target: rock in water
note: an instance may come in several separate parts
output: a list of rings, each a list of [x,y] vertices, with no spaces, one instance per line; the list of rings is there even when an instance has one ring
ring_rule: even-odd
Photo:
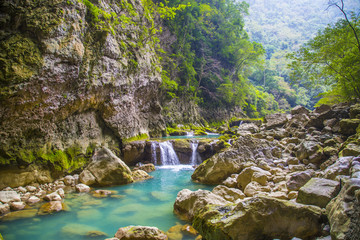
[[[328,203],[339,193],[340,187],[340,182],[327,179],[319,178],[313,178],[304,185],[304,186],[300,188],[298,193],[297,202],[310,205],[315,205],[320,207],[325,208]]]
[[[274,158],[268,150],[274,147],[272,143],[262,139],[257,139],[248,135],[240,137],[233,143],[233,147],[225,151],[215,155],[207,160],[197,167],[192,176],[193,181],[209,184],[220,184],[232,174],[239,173],[244,167],[244,163],[252,161],[256,164],[258,160],[254,157],[258,154],[261,154],[268,158]]]
[[[191,221],[196,213],[202,208],[203,208],[208,204],[225,205],[231,203],[223,198],[209,191],[205,190],[190,191],[189,189],[182,189],[178,194],[176,200],[174,204],[174,212],[183,218],[187,220]]]
[[[117,238],[121,240],[167,240],[168,238],[163,231],[162,231],[155,227],[139,226],[129,226],[127,227],[119,228],[115,235],[115,238]]]
[[[354,239],[359,239],[360,233],[360,179],[352,178],[345,183],[337,197],[330,201],[326,208],[327,217],[328,217],[331,229],[330,231],[332,239],[337,240]]]
[[[79,179],[83,184],[90,185],[94,185],[103,186],[112,185],[125,184],[133,182],[132,173],[130,169],[126,164],[107,148],[104,147],[96,151],[90,163],[84,170],[80,175]]]
[[[321,209],[317,207],[304,205],[288,201],[265,197],[257,197],[244,200],[236,204],[222,205],[208,205],[197,213],[194,218],[193,225],[196,230],[207,240],[213,240],[217,239],[226,240],[271,239],[290,239],[294,237],[304,239],[308,239],[316,236],[321,232],[322,214]]]

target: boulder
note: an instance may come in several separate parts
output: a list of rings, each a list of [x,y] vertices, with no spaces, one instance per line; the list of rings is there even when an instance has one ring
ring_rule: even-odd
[[[308,170],[307,171],[297,172],[290,174],[286,183],[287,188],[291,191],[294,190],[298,190],[310,180],[312,176],[312,172]]]
[[[291,113],[292,115],[303,114],[308,114],[310,111],[304,107],[300,105],[299,105],[295,106],[295,107],[291,109]]]
[[[196,214],[193,223],[194,228],[207,240],[213,240],[217,239],[226,240],[271,239],[290,239],[294,237],[305,239],[310,239],[316,237],[321,231],[322,217],[322,212],[320,208],[313,206],[309,206],[296,203],[289,201],[266,197],[247,198],[235,204],[230,204],[225,206],[219,205],[208,205]]]
[[[3,215],[2,221],[12,221],[20,219],[28,218],[32,218],[36,216],[38,211],[37,209],[24,209],[26,210],[16,211],[10,212],[4,216]]]
[[[266,129],[273,129],[279,127],[280,127],[286,124],[288,120],[287,115],[282,113],[274,113],[276,114],[266,115],[265,118],[265,125]]]
[[[149,164],[143,164],[134,168],[134,170],[142,170],[148,173],[155,171],[155,165],[151,163],[147,163]]]
[[[360,104],[358,103],[359,104],[355,104],[350,107],[350,118],[355,119],[353,118],[360,119]]]
[[[14,211],[16,211],[24,209],[26,205],[24,202],[18,201],[20,202],[12,202],[8,205],[10,205],[10,209]]]
[[[10,208],[9,204],[4,204],[0,203],[0,216],[6,214],[10,212]]]
[[[57,193],[59,192],[54,192],[50,194],[49,194],[44,197],[44,200],[49,201],[60,201],[62,200],[61,196]]]
[[[0,202],[5,203],[13,202],[18,201],[22,200],[21,199],[19,194],[15,191],[0,191]]]
[[[315,141],[311,141],[305,140],[301,142],[296,151],[296,156],[301,162],[301,160],[311,158],[309,157],[314,156],[315,157],[318,152],[322,153],[322,149],[319,143]],[[316,162],[322,159],[314,159],[313,162]]]
[[[263,186],[258,183],[258,182],[253,181],[248,184],[247,185],[244,190],[244,194],[248,197],[252,197],[259,194],[259,193],[264,192],[269,192],[271,191],[270,187],[266,186]]]
[[[192,180],[203,183],[210,184],[220,184],[227,178],[233,174],[239,173],[244,167],[247,162],[252,162],[256,164],[261,161],[260,157],[272,159],[273,157],[271,151],[272,148],[275,147],[274,143],[269,142],[263,139],[258,139],[248,135],[245,136],[241,136],[233,142],[233,146],[226,151],[221,152],[208,159],[196,168],[192,176]]]
[[[42,205],[39,210],[38,214],[41,215],[52,214],[50,213],[66,210],[66,204],[60,201],[51,201]]]
[[[124,147],[123,148],[123,160],[127,165],[131,165],[133,166],[137,163],[143,161],[145,157],[145,150],[146,142],[144,141],[135,141],[127,143],[126,143]]]
[[[140,181],[152,178],[148,173],[142,170],[135,170],[133,171],[132,172],[132,177],[134,180],[135,181]]]
[[[324,209],[328,203],[339,193],[340,187],[340,182],[322,178],[311,178],[305,185],[299,189],[298,193],[297,202],[309,205],[315,205]]]
[[[35,196],[32,196],[28,198],[27,201],[28,204],[33,204],[37,203],[41,201],[41,199]]]
[[[237,178],[238,188],[244,190],[245,190],[246,186],[253,180],[260,183],[260,184],[265,185],[266,185],[267,178],[271,176],[271,173],[260,168],[252,166],[253,167],[248,167],[242,170],[239,174]]]
[[[218,185],[212,190],[212,194],[213,193],[220,196],[226,200],[231,202],[235,202],[240,199],[244,199],[245,197],[244,193],[240,190],[235,188],[230,188],[226,186],[222,185]]]
[[[360,144],[356,142],[351,142],[343,146],[342,150],[339,154],[340,157],[352,156],[356,156],[360,155]]]
[[[328,179],[335,180],[337,176],[342,175],[350,175],[349,171],[353,157],[352,156],[350,157],[343,157],[339,158],[336,162],[325,169],[324,173],[324,177]]]
[[[67,186],[75,186],[75,184],[76,182],[74,177],[70,175],[68,175],[64,177],[64,184]]]
[[[107,148],[103,147],[95,152],[90,163],[84,170],[80,175],[79,180],[83,183],[87,185],[93,185],[104,186],[130,183],[134,181],[132,177],[131,171],[127,165],[113,153]]]
[[[346,136],[348,136],[352,135],[356,133],[356,130],[360,123],[360,119],[342,119],[340,122],[340,133]]]
[[[88,192],[90,191],[90,187],[84,184],[77,184],[75,187],[76,191],[81,193],[82,192]]]
[[[129,226],[127,227],[119,228],[115,235],[115,238],[122,240],[167,240],[168,238],[163,231],[162,231],[155,227],[139,226]]]
[[[174,204],[174,212],[181,217],[186,220],[191,221],[196,213],[202,208],[209,204],[225,205],[231,203],[220,196],[209,191],[205,190],[190,191],[189,189],[182,189],[177,195],[176,200]]]
[[[330,229],[331,236],[333,240],[358,239],[360,235],[360,179],[355,179],[353,178],[346,181],[337,197],[331,200],[328,204],[326,208],[326,212],[330,225]]]
[[[221,183],[223,184],[221,185],[224,185],[230,188],[234,188],[237,187],[237,178],[238,174],[233,174]]]

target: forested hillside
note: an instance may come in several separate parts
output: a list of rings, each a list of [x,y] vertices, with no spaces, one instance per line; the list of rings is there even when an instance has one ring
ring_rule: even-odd
[[[333,6],[329,6],[329,0],[318,0],[312,1],[308,0],[298,1],[291,0],[287,1],[267,0],[246,0],[249,5],[249,14],[245,19],[245,27],[249,34],[251,40],[262,44],[266,51],[266,65],[265,69],[257,72],[250,77],[253,84],[263,87],[265,91],[274,95],[276,100],[280,103],[282,109],[290,105],[300,104],[312,109],[319,99],[315,97],[320,93],[328,90],[327,84],[319,84],[315,87],[311,87],[307,84],[297,82],[290,87],[290,69],[286,66],[291,62],[285,57],[290,53],[298,50],[305,43],[316,35],[318,31],[323,29],[329,24],[333,24],[338,20],[344,18],[340,10]],[[345,11],[349,13],[352,11],[359,12],[360,2],[356,0],[345,0],[344,5]]]

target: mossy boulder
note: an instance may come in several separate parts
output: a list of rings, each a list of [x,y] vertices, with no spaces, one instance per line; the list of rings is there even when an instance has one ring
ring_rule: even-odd
[[[342,119],[340,122],[340,133],[346,136],[350,136],[351,135],[356,134],[356,130],[360,123],[360,119]]]
[[[319,178],[311,178],[305,185],[299,189],[297,200],[297,202],[309,205],[314,205],[323,208],[325,208],[328,203],[339,193],[340,187],[340,182],[327,179]]]
[[[316,237],[320,234],[322,227],[321,225],[325,219],[320,208],[313,206],[309,206],[296,203],[289,201],[266,197],[254,197],[243,200],[236,204],[222,205],[208,205],[200,210],[194,217],[193,226],[206,240],[230,240],[235,239],[239,240],[258,239],[290,239],[294,238],[309,239]]]
[[[155,227],[139,226],[127,226],[129,227],[125,227],[119,228],[114,237],[123,240],[145,240],[143,239],[150,240],[167,240],[168,238],[164,232]]]

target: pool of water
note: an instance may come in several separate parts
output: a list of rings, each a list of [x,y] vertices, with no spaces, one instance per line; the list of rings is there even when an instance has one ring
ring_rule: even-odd
[[[194,169],[190,166],[173,166],[171,167],[158,167],[155,172],[150,173],[153,177],[152,179],[127,185],[104,188],[100,189],[114,190],[118,193],[112,197],[102,198],[95,198],[88,194],[70,194],[66,196],[65,203],[69,206],[70,210],[65,212],[60,212],[55,214],[30,218],[26,218],[19,220],[0,222],[0,232],[6,240],[24,239],[31,240],[89,239],[83,235],[90,231],[101,231],[107,235],[90,239],[104,239],[113,236],[118,228],[133,225],[155,226],[166,232],[171,227],[178,223],[185,224],[173,214],[173,205],[178,192],[182,189],[187,188],[191,190],[204,189],[211,190],[211,186],[198,184],[191,182],[191,175]],[[195,238],[184,235],[183,240],[189,240]]]

